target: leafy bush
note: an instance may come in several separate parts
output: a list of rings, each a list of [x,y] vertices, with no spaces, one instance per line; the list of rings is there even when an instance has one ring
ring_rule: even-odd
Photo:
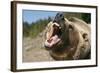
[[[51,18],[49,16],[48,19],[41,19],[35,22],[33,22],[30,24],[27,22],[23,22],[23,36],[26,37],[35,37],[41,32],[45,29],[46,25],[51,21]]]

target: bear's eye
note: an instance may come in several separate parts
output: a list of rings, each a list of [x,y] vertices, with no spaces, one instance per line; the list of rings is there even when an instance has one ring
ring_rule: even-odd
[[[69,25],[68,29],[71,30],[73,30],[73,26],[71,25]]]
[[[87,41],[88,41],[88,35],[89,34],[85,33],[82,35],[84,40]]]

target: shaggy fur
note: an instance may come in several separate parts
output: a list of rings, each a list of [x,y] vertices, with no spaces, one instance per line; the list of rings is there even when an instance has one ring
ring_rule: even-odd
[[[55,16],[54,20],[49,23],[48,24],[46,28],[46,36],[45,34],[46,38],[45,36],[46,41],[45,42],[45,46],[48,50],[49,51],[51,56],[56,60],[71,60],[75,59],[73,60],[80,59],[89,59],[90,57],[91,46],[90,42],[91,44],[91,38],[90,40],[91,36],[90,37],[91,33],[90,30],[91,32],[90,24],[88,24],[82,20],[81,20],[77,18],[73,17],[68,20],[67,18],[64,18],[63,14],[59,14],[59,13]]]

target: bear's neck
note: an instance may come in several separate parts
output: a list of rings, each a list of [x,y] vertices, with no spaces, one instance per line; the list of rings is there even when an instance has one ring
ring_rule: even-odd
[[[67,48],[69,47],[65,48],[61,49],[61,48],[56,50],[50,51],[51,56],[56,60],[68,60],[66,59],[70,60],[73,59],[73,56],[75,52],[75,48]]]

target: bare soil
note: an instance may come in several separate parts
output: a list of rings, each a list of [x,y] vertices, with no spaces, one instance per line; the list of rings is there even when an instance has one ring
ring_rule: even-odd
[[[23,49],[21,50],[23,50],[22,54],[23,58],[23,62],[35,62],[48,61],[54,61],[51,56],[50,56],[48,51],[44,48],[44,43],[43,45],[44,41],[44,37],[40,34],[36,37],[34,38],[26,37],[28,38],[23,38]]]

